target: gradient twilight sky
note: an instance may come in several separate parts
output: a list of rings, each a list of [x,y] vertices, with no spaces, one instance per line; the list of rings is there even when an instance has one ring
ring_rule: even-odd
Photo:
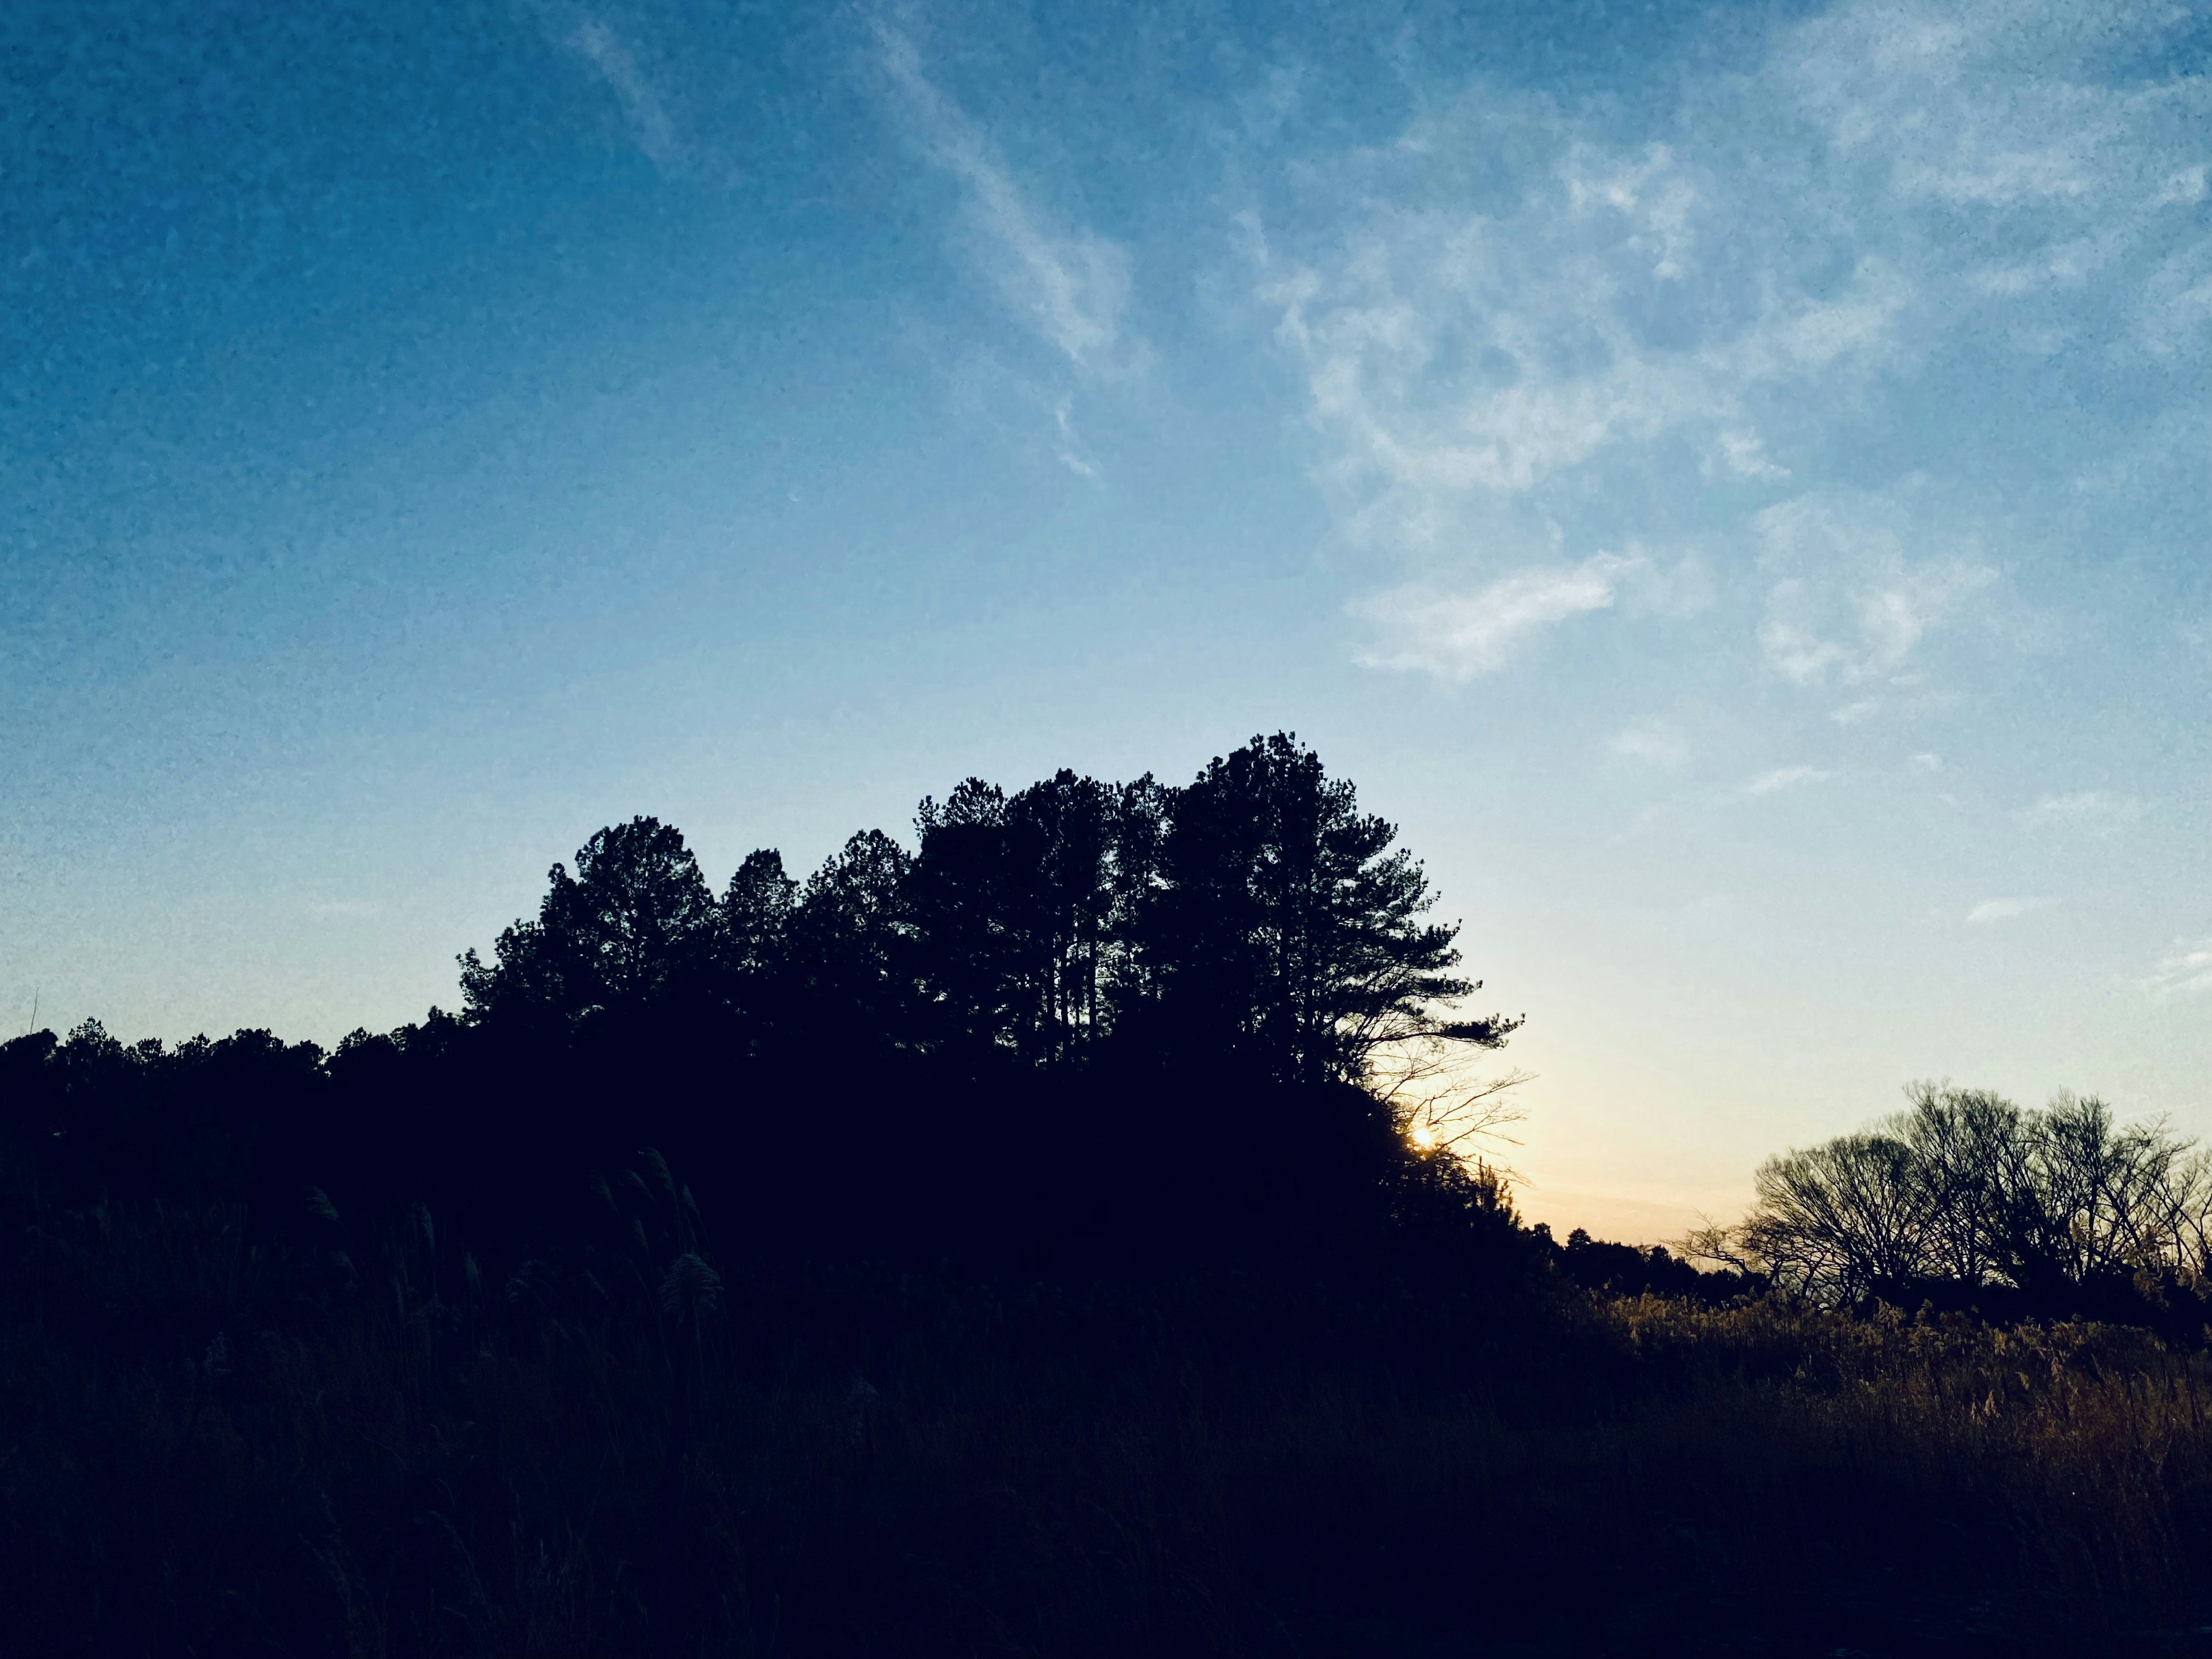
[[[17,0],[0,25],[0,1026],[100,1019],[126,1038],[256,1024],[325,1041],[457,1003],[453,955],[535,905],[546,867],[602,823],[647,811],[682,826],[717,884],[759,843],[803,866],[972,773],[1018,785],[1059,767],[1180,779],[1256,731],[1295,728],[1423,855],[1496,1006],[1528,1012],[1524,1172],[1534,1213],[1662,1237],[1686,1206],[1731,1209],[1759,1157],[1891,1110],[1906,1079],[1944,1075],[2033,1099],[2068,1085],[2212,1135],[2212,15],[2194,4],[1251,5],[332,3]]]

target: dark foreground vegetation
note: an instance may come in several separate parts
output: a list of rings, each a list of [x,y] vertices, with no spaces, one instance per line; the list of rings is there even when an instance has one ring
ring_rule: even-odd
[[[1471,991],[1419,869],[1307,750],[1257,740],[1180,789],[1059,777],[1011,798],[975,783],[921,810],[915,846],[862,836],[804,884],[759,853],[715,896],[672,830],[646,819],[601,833],[486,961],[463,958],[464,1012],[323,1051],[252,1032],[177,1047],[34,1033],[0,1052],[0,1650],[28,1654],[1272,1655],[2193,1652],[2212,1613],[2212,1388],[2199,1265],[2155,1230],[2029,1269],[2027,1194],[2058,1202],[2051,1116],[1975,1109],[1987,1149],[2025,1148],[1970,1259],[1923,1198],[1932,1164],[1875,1149],[1920,1253],[1863,1267],[1813,1203],[1860,1164],[1770,1165],[1751,1228],[1706,1238],[1729,1271],[1522,1226],[1502,1180],[1451,1147],[1498,1110],[1451,1056],[1502,1046],[1516,1022],[1449,1012]],[[2103,1133],[2182,1192],[2185,1148]]]

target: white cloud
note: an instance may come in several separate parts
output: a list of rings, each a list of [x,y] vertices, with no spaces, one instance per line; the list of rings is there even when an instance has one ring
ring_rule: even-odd
[[[586,61],[615,94],[635,143],[656,165],[666,170],[683,159],[683,145],[658,89],[643,71],[634,52],[605,22],[587,17],[562,38],[562,44]]]
[[[2191,204],[2203,200],[2208,193],[2208,176],[2212,176],[2212,168],[2203,163],[2176,172],[2168,178],[2152,198],[2152,205]]]
[[[1765,331],[1747,336],[1740,352],[1744,369],[1761,378],[1790,378],[1790,371],[1822,371],[1854,355],[1863,355],[1872,366],[1890,356],[1898,325],[1917,293],[1910,281],[1887,262],[1869,255],[1858,261],[1851,289],[1833,301],[1812,301],[1769,318]]]
[[[1818,294],[1743,269],[1738,180],[1719,176],[1663,143],[1622,151],[1594,140],[1547,102],[1484,88],[1416,128],[1390,155],[1453,158],[1488,152],[1540,157],[1512,179],[1513,199],[1499,210],[1396,202],[1364,177],[1346,185],[1359,204],[1342,237],[1300,259],[1279,257],[1262,232],[1249,238],[1261,267],[1256,295],[1276,318],[1276,337],[1304,370],[1310,418],[1325,446],[1321,469],[1357,538],[1427,544],[1483,498],[1528,498],[1579,474],[1635,462],[1680,434],[1692,434],[1712,469],[1759,483],[1789,479],[1752,411],[1770,392],[1815,377],[1834,387],[1885,362],[1913,286],[1892,264],[1871,255]],[[1434,194],[1417,179],[1402,182],[1415,198]]]
[[[1995,571],[1966,556],[1914,561],[1907,553],[1911,520],[1893,501],[1808,495],[1762,509],[1753,520],[1765,566],[1784,574],[1771,587],[1758,637],[1768,667],[1797,685],[1853,684],[1894,676],[1924,639],[1996,580]]]
[[[1610,738],[1607,746],[1616,755],[1669,769],[1680,768],[1688,758],[1689,746],[1686,736],[1671,723],[1654,719],[1638,721]]]
[[[1373,204],[1342,241],[1302,262],[1265,258],[1257,295],[1277,316],[1276,337],[1304,368],[1310,417],[1328,453],[1322,471],[1364,530],[1419,542],[1474,498],[1521,495],[1689,425],[1705,428],[1707,450],[1736,475],[1760,480],[1787,477],[1741,416],[1742,382],[1785,372],[1809,348],[1825,359],[1848,350],[1868,332],[1864,305],[1787,305],[1748,336],[1691,350],[1656,341],[1641,310],[1687,295],[1711,214],[1701,178],[1663,144],[1623,155],[1578,137],[1545,105],[1492,98],[1474,100],[1432,124],[1428,147],[1460,154],[1499,146],[1550,150],[1551,162],[1522,181],[1522,198],[1506,215]],[[1814,349],[1796,342],[1830,310],[1861,319]]]
[[[2146,814],[2146,805],[2138,799],[2097,791],[2043,797],[2019,813],[2020,821],[2029,829],[2077,834],[2107,839],[2139,823]]]
[[[1994,898],[1978,902],[1966,915],[1967,924],[1979,926],[2016,919],[2051,907],[2056,901],[2047,897],[2022,897]]]
[[[1789,469],[1778,465],[1766,457],[1765,441],[1754,432],[1737,430],[1719,433],[1717,441],[1721,455],[1731,471],[1741,477],[1774,481],[1787,480],[1791,475]]]
[[[1055,453],[1061,465],[1079,476],[1086,478],[1097,478],[1099,470],[1073,425],[1073,396],[1063,396],[1055,406],[1054,412],[1056,435]]]
[[[1914,770],[1929,774],[1941,772],[1943,769],[1943,762],[1940,756],[1933,752],[1925,751],[1914,754],[1909,757],[1908,763]]]
[[[1825,781],[1833,776],[1832,772],[1806,763],[1772,769],[1754,777],[1743,787],[1743,794],[1756,798],[1765,797],[1806,784]]]
[[[2176,940],[2172,949],[2160,958],[2153,974],[2143,981],[2145,988],[2161,994],[2212,993],[2212,938],[2192,940]]]
[[[1126,369],[1143,354],[1124,334],[1122,319],[1130,297],[1130,260],[1121,246],[1085,228],[1060,228],[1024,190],[983,132],[924,72],[919,52],[910,37],[884,23],[875,28],[880,64],[896,91],[910,131],[926,155],[960,184],[980,264],[1012,312],[1079,371],[1108,374]]]
[[[1514,651],[1536,633],[1550,625],[1614,605],[1623,576],[1643,568],[1643,561],[1600,554],[1577,566],[1526,570],[1497,580],[1470,593],[1453,594],[1412,586],[1376,595],[1353,608],[1378,630],[1379,640],[1357,654],[1358,661],[1370,667],[1426,672],[1455,683],[1503,667]]]
[[[2187,15],[2187,7],[2142,3],[2083,8],[2057,0],[1988,0],[1962,6],[1859,0],[1800,27],[1776,63],[1832,149],[1877,179],[1920,257],[1965,296],[2005,301],[2072,289],[2082,297],[2057,301],[2073,314],[2030,333],[2057,339],[2102,325],[2095,316],[2117,293],[2122,322],[2132,309],[2141,344],[2156,353],[2187,322],[2189,283],[2143,283],[2144,272],[2174,262],[2201,265],[2209,238],[2172,212],[2201,198],[2212,147],[2212,89],[2201,76],[2126,77],[2111,73],[2114,60],[2136,53],[2151,59]],[[1970,325],[1976,307],[1971,299],[1951,311],[1952,325]]]
[[[1992,595],[1997,575],[1978,550],[1982,463],[1943,477],[1945,448],[1988,428],[1989,356],[2043,359],[2052,408],[2096,407],[2120,363],[2162,363],[2145,397],[2203,404],[2201,360],[2212,356],[2212,238],[2195,208],[2212,187],[2212,83],[2184,76],[2131,82],[2112,64],[2159,41],[2180,12],[2123,6],[2109,15],[2045,0],[1945,4],[1845,0],[1812,21],[1778,29],[1748,72],[1689,80],[1676,109],[1625,137],[1615,109],[1580,109],[1484,82],[1428,106],[1395,143],[1303,164],[1247,219],[1258,300],[1301,384],[1320,483],[1346,543],[1425,569],[1422,591],[1479,588],[1548,542],[1567,562],[1662,517],[1696,523],[1709,548],[1773,556],[1776,537],[1792,529],[1807,544],[1774,572],[1759,639],[1770,671],[1795,684],[1862,686],[1893,675]],[[1910,428],[1931,489],[1899,477],[1896,432]],[[2129,416],[2083,432],[2096,456],[2129,442]],[[1861,480],[1848,495],[1829,488],[1777,503],[1777,489],[1846,477]]]

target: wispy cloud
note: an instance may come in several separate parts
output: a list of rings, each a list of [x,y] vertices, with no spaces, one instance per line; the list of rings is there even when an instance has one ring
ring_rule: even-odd
[[[1752,431],[1722,431],[1717,439],[1717,459],[1738,477],[1765,481],[1783,481],[1792,476],[1789,469],[1778,465],[1766,457],[1765,441]],[[1707,465],[1711,466],[1713,458],[1708,458]]]
[[[1325,471],[1367,533],[1422,542],[1486,497],[1522,498],[1559,479],[1686,428],[1702,428],[1708,458],[1733,474],[1765,479],[1786,475],[1741,416],[1740,384],[1798,358],[1802,325],[1826,307],[1799,307],[1752,343],[1722,342],[1710,353],[1656,343],[1637,313],[1687,295],[1712,215],[1705,179],[1663,143],[1617,155],[1581,138],[1550,106],[1486,92],[1425,125],[1401,153],[1549,152],[1549,161],[1522,178],[1520,200],[1506,213],[1375,204],[1340,243],[1308,262],[1265,258],[1258,295],[1277,317],[1276,336],[1304,368],[1311,420],[1328,447]],[[1851,348],[1841,336],[1813,349],[1826,362]]]
[[[1818,377],[1838,383],[1880,364],[1909,288],[1889,265],[1869,259],[1821,295],[1791,294],[1741,269],[1731,183],[1666,143],[1622,152],[1593,139],[1549,103],[1484,88],[1412,133],[1394,155],[1496,154],[1529,159],[1504,211],[1427,199],[1438,187],[1425,178],[1357,181],[1362,216],[1337,245],[1297,261],[1264,252],[1258,295],[1304,374],[1310,416],[1327,447],[1322,474],[1345,505],[1354,536],[1422,545],[1590,473],[1643,464],[1660,445],[1703,453],[1706,471],[1768,486],[1791,477],[1753,416],[1753,390]]]
[[[1056,455],[1064,466],[1081,477],[1095,478],[1099,470],[1074,427],[1073,420],[1073,397],[1063,395],[1054,407]]]
[[[960,184],[978,264],[1011,311],[1034,333],[1085,374],[1112,374],[1142,360],[1141,343],[1131,340],[1123,324],[1130,291],[1130,261],[1124,248],[1086,228],[1060,227],[1024,189],[986,135],[956,102],[928,77],[914,40],[896,27],[880,21],[874,29],[879,64],[895,94],[908,130],[924,155]]]
[[[1379,638],[1358,653],[1357,660],[1371,667],[1427,672],[1446,681],[1459,682],[1502,668],[1529,638],[1552,625],[1613,606],[1624,576],[1645,567],[1641,560],[1601,554],[1577,566],[1524,570],[1499,579],[1470,592],[1455,594],[1409,586],[1359,602],[1354,611],[1374,627]]]
[[[1689,741],[1678,727],[1661,720],[1639,720],[1608,739],[1607,748],[1616,755],[1668,769],[1678,768],[1686,762],[1689,753]]]
[[[1755,798],[1765,797],[1808,784],[1829,780],[1833,772],[1808,764],[1798,764],[1770,770],[1753,778],[1743,786],[1743,794]]]
[[[2212,938],[2176,941],[2172,950],[2160,959],[2154,972],[2143,982],[2146,988],[2159,994],[2186,994],[2212,992]]]
[[[1616,110],[1584,110],[1486,81],[1428,104],[1396,142],[1308,163],[1248,214],[1255,297],[1301,384],[1319,481],[1346,543],[1420,569],[1419,591],[1475,593],[1547,546],[1567,565],[1662,516],[1698,521],[1767,599],[1756,641],[1767,671],[1791,685],[1868,688],[1844,708],[1869,714],[1875,689],[2001,600],[1975,466],[1943,472],[1950,448],[1984,428],[1992,362],[2033,358],[2057,401],[2096,403],[2118,362],[2158,367],[2144,400],[2205,401],[2181,366],[2212,367],[2212,238],[2202,222],[2212,91],[2201,79],[2128,81],[2111,72],[2115,55],[2160,40],[2179,11],[2123,7],[2092,28],[2057,0],[1942,5],[1847,0],[1807,23],[1779,27],[1750,72],[1687,82],[1678,107],[1640,135],[1623,135]],[[2091,434],[2100,454],[2131,441],[2117,421]],[[1925,438],[1905,461],[1893,440],[1903,422]]]
[[[560,37],[563,45],[587,63],[616,96],[635,142],[646,155],[664,170],[672,168],[683,159],[684,147],[660,93],[641,68],[634,50],[605,22],[588,16]]]
[[[1895,674],[1927,636],[1996,579],[1994,570],[1966,557],[1914,561],[1907,552],[1909,527],[1893,502],[1807,495],[1762,509],[1753,520],[1764,566],[1781,575],[1770,590],[1758,640],[1771,670],[1796,685],[1858,684]],[[1853,711],[1855,719],[1874,711],[1864,706]]]
[[[1966,913],[1966,921],[1970,925],[1983,926],[2016,919],[2051,907],[2057,902],[2050,897],[2033,896],[2014,896],[1988,899],[1977,903]]]
[[[2110,838],[2141,822],[2147,811],[2144,803],[2136,798],[2093,791],[2043,797],[2018,813],[2022,825],[2033,830],[2081,835],[2099,838]]]

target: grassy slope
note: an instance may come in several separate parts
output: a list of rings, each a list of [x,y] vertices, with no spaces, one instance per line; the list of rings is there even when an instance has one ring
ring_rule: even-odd
[[[248,1245],[225,1212],[66,1214],[17,1205],[0,1349],[0,1644],[17,1651],[560,1654],[1356,1654],[2187,1650],[2212,1517],[2212,1364],[2130,1331],[1848,1318],[1765,1304],[1723,1309],[1585,1296],[1539,1273],[1437,1302],[1219,1279],[1168,1291],[1024,1294],[871,1273],[730,1276],[718,1306],[690,1328],[655,1306],[655,1248],[489,1276],[410,1224],[282,1257]],[[671,1421],[689,1420],[672,1477]]]

